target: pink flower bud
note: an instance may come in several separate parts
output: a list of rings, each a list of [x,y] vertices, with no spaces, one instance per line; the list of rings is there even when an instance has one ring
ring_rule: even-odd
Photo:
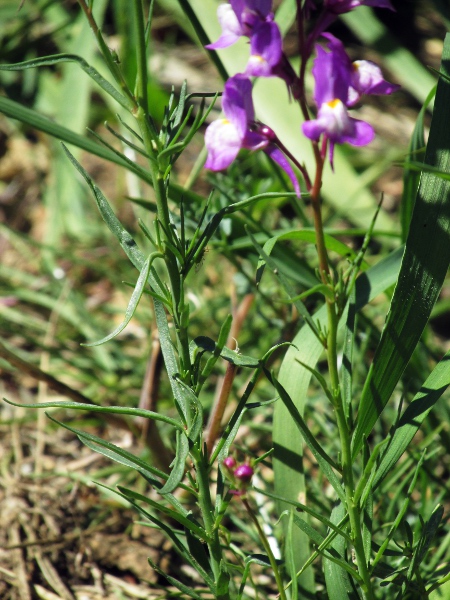
[[[235,467],[236,465],[236,460],[231,456],[227,456],[223,461],[224,466],[229,469],[231,469]]]
[[[253,468],[249,465],[248,464],[244,464],[239,466],[234,470],[234,476],[239,480],[246,483],[250,481],[254,473],[254,472]]]

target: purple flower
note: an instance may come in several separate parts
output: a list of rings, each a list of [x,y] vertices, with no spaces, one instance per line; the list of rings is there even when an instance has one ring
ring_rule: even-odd
[[[353,67],[341,43],[330,34],[326,34],[330,52],[326,52],[322,47],[317,46],[317,54],[312,71],[315,79],[315,88],[314,99],[318,109],[317,118],[303,123],[302,128],[304,135],[317,142],[322,135],[330,144],[330,162],[333,167],[334,144],[339,143],[348,143],[358,146],[365,145],[371,142],[374,136],[374,129],[367,123],[350,117],[347,107],[349,91],[352,86]]]
[[[231,78],[226,82],[222,99],[222,106],[225,118],[214,121],[207,128],[205,134],[205,143],[208,153],[205,167],[214,171],[219,171],[228,167],[237,156],[240,149],[245,148],[253,151],[261,149],[273,159],[287,174],[291,180],[298,196],[301,196],[298,181],[288,160],[276,144],[277,139],[275,133],[268,127],[255,121],[254,109],[252,99],[252,85],[250,79],[244,75],[238,74]]]
[[[395,10],[389,0],[325,0],[325,10],[336,15],[341,14],[352,11],[354,9],[360,6],[369,6],[381,8],[387,8],[391,10]]]
[[[266,77],[274,75],[274,69],[280,62],[283,54],[282,47],[282,37],[278,26],[274,21],[260,24],[254,31],[250,41],[251,53],[246,69],[245,74],[251,76],[261,76]]]
[[[352,69],[351,86],[347,103],[348,106],[353,106],[360,98],[362,94],[371,95],[388,95],[399,90],[400,86],[384,80],[381,70],[376,64],[370,61],[362,60],[357,60],[352,63]]]
[[[386,8],[391,10],[395,10],[389,0],[325,0],[323,10],[307,40],[305,56],[309,57],[311,51],[314,43],[325,30],[337,19],[339,15],[349,12],[360,6],[368,6],[380,8]]]
[[[206,46],[207,49],[221,49],[229,46],[233,44],[242,36],[251,37],[255,29],[260,25],[264,23],[273,21],[273,14],[271,11],[272,0],[231,0],[229,4],[224,4],[219,6],[217,12],[218,19],[222,29],[222,33],[219,39],[215,42]]]

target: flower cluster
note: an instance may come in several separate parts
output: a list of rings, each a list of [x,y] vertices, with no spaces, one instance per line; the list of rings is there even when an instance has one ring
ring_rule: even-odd
[[[288,153],[271,128],[255,119],[252,97],[252,85],[250,77],[279,77],[285,81],[291,98],[299,101],[306,119],[302,127],[303,134],[315,142],[322,140],[322,156],[329,147],[330,162],[333,167],[334,144],[349,143],[357,147],[371,143],[375,132],[369,124],[351,117],[348,111],[366,94],[390,94],[400,87],[386,82],[378,66],[368,61],[361,60],[352,63],[341,42],[325,30],[339,15],[364,5],[394,10],[389,0],[326,0],[305,44],[300,44],[302,65],[306,65],[315,44],[316,56],[312,72],[315,80],[314,100],[317,108],[316,119],[309,118],[304,89],[304,68],[297,77],[283,51],[281,33],[274,19],[271,0],[230,0],[230,4],[221,4],[218,9],[218,18],[223,32],[218,40],[206,47],[212,50],[226,48],[243,36],[248,38],[250,43],[250,56],[244,73],[236,74],[226,82],[222,100],[224,117],[210,124],[206,131],[205,142],[208,153],[206,168],[217,171],[227,168],[237,156],[240,149],[257,150],[261,149],[273,159],[288,175],[298,196],[301,190],[289,159],[293,161],[305,177],[304,168]],[[317,11],[316,3],[311,0],[306,0],[302,8],[302,23]],[[316,42],[322,38],[326,41],[326,49]]]
[[[225,118],[217,120],[209,125],[205,134],[205,143],[208,150],[208,156],[205,167],[214,171],[218,171],[227,168],[233,161],[242,147],[251,150],[261,149],[283,168],[290,178],[298,195],[300,195],[300,189],[297,179],[289,162],[283,153],[276,145],[276,136],[270,128],[256,121],[254,115],[254,109],[251,95],[252,85],[250,79],[243,75],[238,74],[226,82],[222,99],[222,105]]]
[[[304,135],[317,142],[322,135],[325,141],[329,141],[330,155],[330,162],[333,166],[333,150],[336,143],[349,143],[356,146],[366,145],[372,141],[374,134],[372,126],[365,122],[350,117],[348,110],[358,102],[363,94],[389,94],[396,90],[400,87],[384,81],[381,71],[377,65],[368,61],[357,61],[352,63],[347,55],[341,42],[331,34],[323,32],[322,37],[327,39],[329,52],[320,46],[316,47],[317,54],[312,71],[315,81],[315,90],[314,99],[318,109],[317,118],[303,122],[302,128]]]

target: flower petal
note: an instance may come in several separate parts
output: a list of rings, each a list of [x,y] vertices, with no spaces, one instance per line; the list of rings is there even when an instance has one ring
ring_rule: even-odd
[[[359,95],[366,94],[388,95],[400,89],[400,85],[392,84],[384,79],[380,67],[371,61],[363,60],[360,60],[353,62],[352,86]]]
[[[208,153],[207,160],[205,164],[205,168],[215,171],[219,171],[225,169],[231,164],[238,154],[242,144],[242,137],[234,125],[227,119],[221,119],[212,122],[207,128],[205,134],[205,143]]]
[[[236,13],[230,4],[221,4],[217,10],[217,17],[222,29],[222,34],[216,42],[205,46],[205,48],[214,50],[227,47],[235,43],[243,34],[243,30],[239,21]]]
[[[294,189],[296,193],[299,198],[301,197],[301,192],[298,180],[293,170],[291,165],[285,156],[279,148],[270,143],[264,151],[267,155],[279,165],[286,173],[290,179],[293,185]]]
[[[256,27],[251,37],[251,55],[246,68],[246,75],[255,76],[269,76],[273,75],[273,68],[280,62],[282,55],[282,37],[278,25],[274,22],[265,22]]]
[[[242,74],[238,74],[228,79],[225,85],[222,100],[222,105],[225,116],[235,127],[239,132],[242,139],[248,128],[248,123],[254,119],[254,110],[252,98],[252,85],[250,79]]]

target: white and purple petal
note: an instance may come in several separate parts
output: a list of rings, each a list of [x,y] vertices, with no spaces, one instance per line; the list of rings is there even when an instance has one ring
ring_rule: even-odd
[[[243,138],[240,133],[232,123],[227,119],[219,119],[211,123],[207,128],[205,134],[205,144],[208,153],[205,168],[215,171],[219,171],[227,168],[237,156],[242,145]]]
[[[255,29],[251,39],[251,54],[246,69],[246,74],[250,76],[262,76],[268,77],[273,75],[273,69],[281,61],[282,55],[282,37],[278,25],[274,22],[267,22],[260,25]]]
[[[350,117],[347,108],[342,101],[337,99],[323,104],[319,109],[317,119],[304,122],[302,128],[304,135],[316,142],[323,133],[333,143],[343,143],[347,142],[356,145],[365,145],[371,142],[374,136],[374,129],[368,124]]]
[[[312,71],[315,81],[315,86],[314,99],[318,107],[328,102],[337,98],[344,102],[348,99],[348,90],[351,84],[352,68],[351,62],[346,53],[341,43],[335,37],[330,34],[325,34],[330,52],[326,52],[325,49],[318,45],[316,47],[317,55],[313,65]]]
[[[217,41],[204,47],[208,49],[214,50],[228,47],[236,42],[243,34],[243,30],[241,25],[235,12],[230,4],[221,4],[217,10],[217,17],[222,29],[221,35]]]
[[[249,122],[254,120],[254,110],[252,98],[252,85],[249,78],[241,74],[237,74],[226,81],[224,88],[224,92],[222,98],[222,105],[225,116],[235,127],[239,132],[242,139],[245,135]]]
[[[370,95],[388,95],[400,89],[400,85],[392,84],[384,79],[380,67],[371,61],[361,60],[353,62],[352,80],[351,84],[359,96],[363,94]]]

